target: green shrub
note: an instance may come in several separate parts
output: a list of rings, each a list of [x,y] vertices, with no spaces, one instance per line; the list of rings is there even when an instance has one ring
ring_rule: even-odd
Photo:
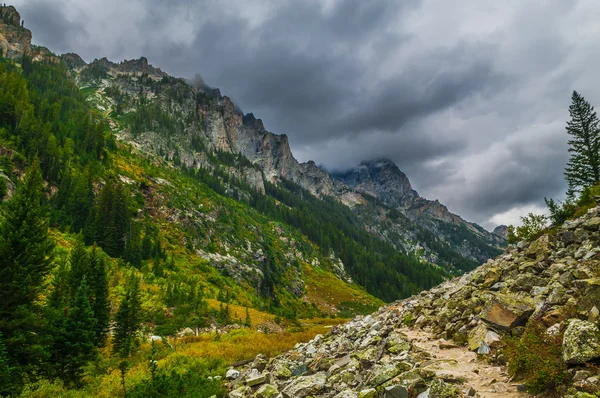
[[[558,393],[570,380],[570,376],[567,372],[567,367],[562,360],[562,336],[547,336],[545,327],[538,322],[529,322],[522,336],[506,338],[506,353],[508,360],[508,368],[509,374],[521,378],[529,392],[537,394],[541,393],[550,394]]]
[[[7,183],[6,178],[5,178],[2,176],[0,176],[0,200],[1,200],[6,196],[7,192]]]
[[[543,233],[547,225],[548,218],[546,216],[530,213],[525,217],[521,217],[522,225],[517,227],[511,226],[508,227],[508,243],[513,244],[522,240],[533,241]]]
[[[219,359],[197,359],[178,357],[165,368],[154,369],[152,378],[136,385],[127,391],[127,397],[131,398],[174,397],[210,397],[214,395],[218,397],[225,397],[225,391],[220,380],[211,378],[211,376],[222,375],[226,367],[224,362]]]

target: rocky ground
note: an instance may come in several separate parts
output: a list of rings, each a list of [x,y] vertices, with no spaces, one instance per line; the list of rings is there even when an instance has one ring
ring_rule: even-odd
[[[297,345],[294,349],[270,360],[259,356],[248,366],[240,371],[232,369],[228,372],[230,397],[286,397],[387,398],[475,396],[484,397],[511,397],[526,396],[520,384],[511,382],[506,372],[506,358],[502,349],[506,336],[521,336],[529,320],[534,320],[545,328],[545,334],[562,337],[562,359],[569,367],[572,385],[565,396],[578,397],[593,397],[600,392],[600,377],[596,366],[588,366],[600,360],[599,310],[600,305],[600,211],[596,206],[583,216],[532,242],[521,242],[474,271],[411,298],[391,304],[366,317],[358,317],[344,325],[335,327],[325,336],[317,336],[309,343]]]

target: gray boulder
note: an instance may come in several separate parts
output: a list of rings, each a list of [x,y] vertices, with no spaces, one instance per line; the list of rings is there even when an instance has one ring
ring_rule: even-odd
[[[563,341],[563,359],[565,363],[572,364],[582,364],[596,358],[600,358],[600,329],[594,323],[577,319],[572,319],[564,334]]]

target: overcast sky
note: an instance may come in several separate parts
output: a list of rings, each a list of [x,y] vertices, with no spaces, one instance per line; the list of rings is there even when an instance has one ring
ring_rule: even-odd
[[[114,61],[146,56],[152,64],[175,76],[192,77],[198,72],[206,82],[232,98],[245,112],[254,112],[271,132],[288,134],[293,152],[300,161],[312,159],[330,169],[345,169],[365,159],[384,156],[396,162],[422,196],[440,201],[465,218],[491,228],[500,223],[514,223],[520,214],[544,209],[543,197],[564,197],[563,168],[568,157],[565,127],[572,90],[580,91],[592,104],[600,104],[600,47],[600,2],[592,0],[578,1],[547,0],[543,1],[421,0],[376,1],[354,0],[255,0],[13,0],[37,43],[59,53],[74,51],[88,61],[105,56]]]

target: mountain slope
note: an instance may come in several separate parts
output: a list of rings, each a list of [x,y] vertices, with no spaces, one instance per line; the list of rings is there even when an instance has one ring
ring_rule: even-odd
[[[425,258],[430,262],[456,268],[463,271],[471,270],[488,259],[500,254],[500,249],[505,243],[505,238],[499,235],[490,233],[478,225],[466,221],[459,216],[452,213],[437,200],[431,201],[421,197],[412,187],[407,177],[394,163],[387,159],[379,159],[367,162],[363,162],[355,168],[342,173],[333,174],[334,180],[344,185],[337,184],[339,196],[344,203],[353,208],[366,225],[371,226],[373,231],[389,242],[406,251],[416,253]]]
[[[79,84],[86,90],[93,90],[92,100],[100,109],[104,109],[116,121],[113,125],[120,139],[134,144],[140,150],[176,159],[187,167],[211,167],[204,154],[206,150],[240,154],[254,166],[229,171],[262,192],[266,181],[276,183],[284,179],[292,181],[319,197],[332,196],[351,207],[368,202],[373,195],[382,202],[366,212],[370,213],[398,209],[410,223],[399,223],[393,226],[390,233],[382,235],[380,229],[386,229],[381,220],[364,215],[360,217],[365,228],[378,236],[401,235],[401,239],[388,239],[397,249],[414,254],[424,248],[426,253],[420,257],[430,262],[463,270],[470,269],[498,253],[498,248],[504,244],[503,239],[451,213],[437,201],[432,202],[422,198],[411,188],[407,178],[391,161],[383,160],[363,163],[360,169],[368,171],[363,175],[350,173],[330,175],[313,162],[299,163],[292,155],[287,136],[274,134],[266,130],[262,122],[251,113],[244,115],[236,109],[230,98],[204,85],[194,87],[179,79],[171,78],[148,64],[146,58],[114,64],[104,59],[94,61],[89,65],[73,64]]]
[[[256,360],[230,382],[230,397],[257,397],[267,390],[278,391],[285,397],[413,397],[423,393],[420,397],[497,396],[526,396],[517,392],[517,387],[547,396],[594,397],[600,393],[600,371],[596,365],[600,359],[600,207],[595,207],[582,217],[567,222],[556,231],[543,235],[531,243],[523,241],[476,270],[405,300],[390,304],[371,315],[362,316],[271,360],[267,367],[258,367]],[[476,352],[484,361],[497,365],[493,370],[486,364],[477,364]],[[503,373],[506,362],[513,378],[508,380]],[[472,369],[499,375],[493,378],[488,374],[475,374]]]

